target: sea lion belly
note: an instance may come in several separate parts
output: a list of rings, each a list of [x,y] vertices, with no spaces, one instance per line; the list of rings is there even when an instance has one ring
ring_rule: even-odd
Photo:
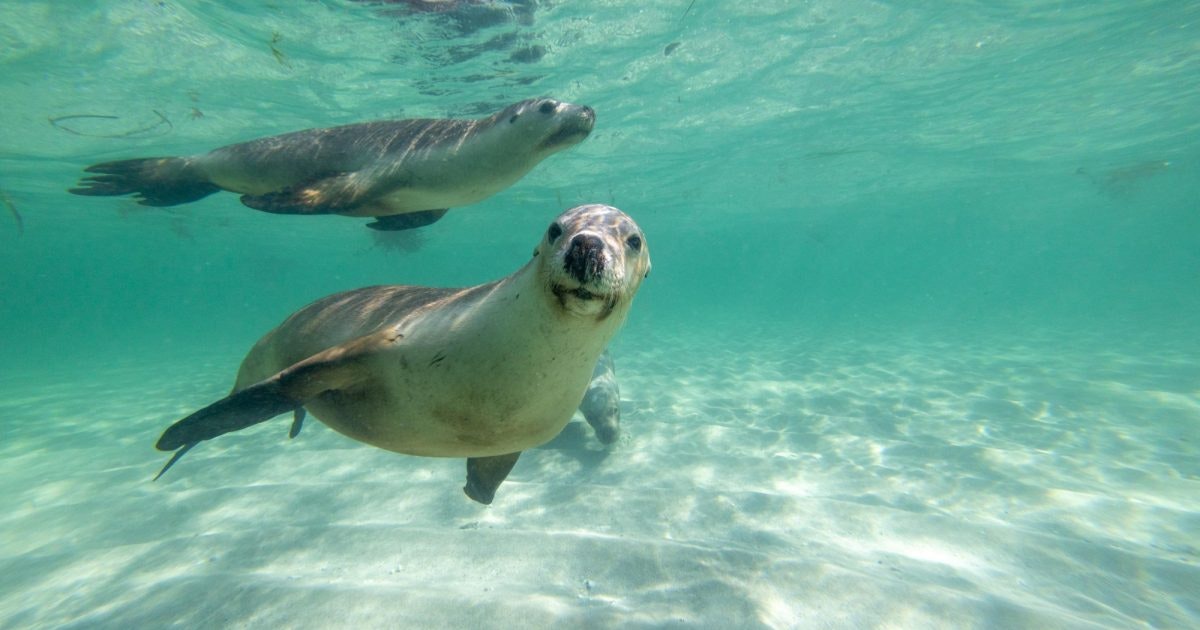
[[[545,443],[559,433],[581,401],[589,382],[593,361],[609,339],[567,330],[547,336],[544,330],[516,324],[533,321],[518,308],[499,309],[495,314],[474,310],[475,306],[457,305],[404,325],[404,347],[375,356],[367,370],[375,376],[364,387],[329,393],[305,405],[313,415],[338,432],[380,448],[411,455],[462,457],[490,456],[524,450]],[[485,306],[495,307],[506,302],[491,293]],[[471,311],[470,322],[457,315]]]

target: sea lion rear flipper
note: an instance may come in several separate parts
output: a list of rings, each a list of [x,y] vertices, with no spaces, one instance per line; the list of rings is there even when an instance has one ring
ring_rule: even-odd
[[[185,445],[175,452],[168,462],[163,466],[153,479],[153,481],[157,481],[166,472],[184,455],[196,445],[196,443],[190,443]]]
[[[186,158],[163,157],[123,160],[100,163],[87,167],[85,171],[94,174],[81,179],[77,187],[69,189],[70,193],[88,196],[115,196],[133,194],[140,205],[160,207],[178,205],[197,200],[219,191],[219,187],[212,183]]]
[[[353,385],[364,377],[363,360],[378,349],[402,337],[394,329],[388,328],[328,349],[293,365],[264,380],[237,391],[173,424],[165,430],[155,447],[164,451],[181,449],[163,469],[159,476],[186,452],[200,442],[255,425],[288,411],[297,411],[296,416],[302,420],[302,405],[308,400],[327,392]],[[298,432],[298,422],[294,419],[292,428]]]
[[[270,213],[279,214],[296,214],[307,215],[343,213],[361,204],[367,196],[367,190],[356,172],[332,174],[312,179],[275,191],[259,195],[242,195],[241,202],[248,207]]]
[[[441,219],[449,209],[433,209],[423,211],[381,216],[376,217],[375,221],[367,224],[368,228],[381,231],[397,231],[425,227]]]
[[[491,504],[497,489],[512,469],[520,455],[520,451],[509,454],[489,457],[467,458],[467,483],[463,488],[468,497],[482,504]]]

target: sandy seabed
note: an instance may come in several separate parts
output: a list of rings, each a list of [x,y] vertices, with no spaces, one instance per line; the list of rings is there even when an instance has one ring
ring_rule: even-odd
[[[16,628],[285,627],[714,627],[1065,628],[1196,627],[1200,622],[1200,373],[1194,353],[1166,350],[1129,356],[1084,339],[1048,343],[1003,339],[963,344],[897,340],[807,340],[769,334],[717,338],[684,335],[621,339],[613,346],[623,395],[623,436],[612,448],[602,448],[578,417],[551,444],[526,453],[489,507],[463,496],[464,462],[400,456],[353,442],[312,421],[290,442],[286,417],[199,446],[158,483],[149,480],[167,458],[151,446],[165,425],[225,393],[241,356],[231,352],[174,358],[170,363],[7,371],[0,379],[0,497],[0,626]]]

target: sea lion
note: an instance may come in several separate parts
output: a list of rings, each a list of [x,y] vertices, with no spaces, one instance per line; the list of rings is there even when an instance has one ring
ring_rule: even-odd
[[[601,356],[594,368],[591,380],[579,409],[593,429],[598,440],[607,445],[615,442],[619,434],[620,420],[620,396],[618,384],[615,375],[615,366],[607,349]]]
[[[619,388],[615,375],[615,365],[607,349],[601,355],[594,369],[587,389],[579,406],[579,410],[594,431],[598,440],[605,445],[613,443],[619,435],[620,425],[620,397]],[[302,430],[305,414],[302,407],[296,410],[288,435],[290,439],[296,438]]]
[[[93,196],[133,195],[144,206],[171,206],[192,202],[222,190],[240,193],[242,203],[251,208],[278,214],[332,214],[377,218],[367,226],[379,230],[401,230],[425,226],[439,220],[448,208],[479,202],[516,182],[547,156],[582,142],[594,127],[595,113],[590,107],[544,98],[521,101],[479,120],[445,119],[386,120],[294,132],[225,146],[200,155],[122,160],[91,165],[72,193]]]
[[[298,430],[304,409],[341,434],[374,446],[414,456],[467,457],[467,496],[486,505],[523,450],[548,442],[567,424],[580,403],[601,353],[626,317],[633,298],[652,263],[641,229],[625,213],[606,205],[584,205],[566,211],[550,224],[528,263],[504,279],[462,289],[378,285],[332,295],[309,304],[267,334],[245,356],[231,394],[171,425],[157,441],[157,449],[176,452],[159,476],[197,443],[262,422],[285,412],[296,412],[292,431]]]
[[[588,423],[592,427],[597,438],[603,444],[608,445],[614,443],[619,436],[620,428],[620,397],[619,388],[615,375],[615,365],[609,353],[606,349],[601,355],[593,371],[590,382],[578,409]],[[290,439],[296,438],[301,431],[306,417],[303,407],[295,410],[293,421],[288,433]]]

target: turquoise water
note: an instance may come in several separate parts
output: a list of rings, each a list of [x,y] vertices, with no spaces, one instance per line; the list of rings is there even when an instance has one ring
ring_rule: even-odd
[[[1200,624],[1200,123],[1200,5],[1187,2],[607,2],[443,3],[443,12],[356,2],[7,2],[0,6],[0,193],[0,498],[0,627],[463,627],[493,625],[628,627],[1193,627]],[[576,421],[554,443],[526,454],[489,508],[461,496],[462,461],[403,457],[350,441],[314,422],[289,443],[282,419],[203,445],[159,483],[148,482],[165,458],[152,445],[166,425],[226,393],[242,356],[259,336],[308,300],[377,282],[461,286],[498,278],[518,268],[559,210],[589,201],[618,205],[643,227],[655,264],[613,349],[623,396],[623,438],[606,450]],[[392,117],[477,117],[538,94],[594,106],[597,128],[583,144],[549,158],[516,185],[402,240],[379,240],[358,218],[273,216],[248,209],[227,193],[168,210],[66,194],[89,163],[185,153],[297,129]]]

